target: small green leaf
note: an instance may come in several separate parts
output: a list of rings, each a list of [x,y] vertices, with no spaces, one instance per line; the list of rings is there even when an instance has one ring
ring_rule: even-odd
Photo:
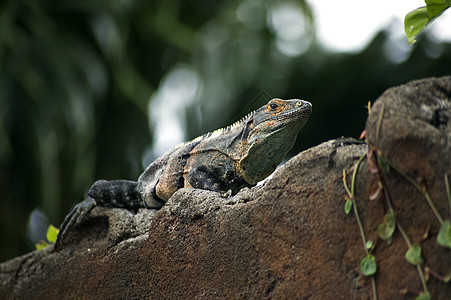
[[[388,241],[386,242],[390,244],[395,230],[396,225],[394,213],[392,209],[390,209],[384,217],[383,222],[383,223],[378,226],[377,231],[379,235],[382,239]]]
[[[49,244],[42,240],[39,243],[35,244],[35,246],[37,250],[41,250],[47,247],[48,245],[49,247]]]
[[[353,204],[352,200],[348,199],[347,198],[344,208],[346,214],[349,214],[350,210],[351,212],[352,204]]]
[[[451,248],[451,227],[449,219],[442,224],[442,225],[437,236],[437,243],[442,246],[445,247]]]
[[[408,250],[405,255],[406,260],[410,263],[414,265],[422,264],[424,260],[423,259],[421,255],[421,247],[417,244],[412,244],[412,245]]]
[[[361,260],[360,267],[362,273],[366,276],[370,276],[375,274],[377,270],[377,264],[373,255],[369,255],[367,256]]]
[[[373,246],[373,242],[370,240],[368,240],[365,244],[366,251],[367,249],[368,251],[372,249]]]
[[[414,299],[416,300],[430,300],[431,298],[431,296],[429,292],[422,292],[424,293],[419,293],[421,294]]]
[[[52,243],[55,243],[59,230],[59,229],[54,226],[50,224],[48,228],[46,236],[47,236],[47,240]]]

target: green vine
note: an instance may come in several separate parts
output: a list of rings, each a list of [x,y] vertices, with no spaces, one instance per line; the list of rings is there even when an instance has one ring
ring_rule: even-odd
[[[408,247],[408,249],[405,255],[405,259],[410,263],[416,266],[423,288],[423,292],[415,299],[430,299],[430,293],[428,289],[423,270],[421,266],[424,261],[421,255],[421,247],[417,244],[412,244],[406,233],[399,223],[397,221],[397,227]]]
[[[412,178],[398,169],[393,166],[388,160],[378,153],[377,156],[378,160],[389,166],[413,185],[422,193],[435,216],[439,222],[441,226],[438,233],[437,238],[437,243],[441,246],[451,249],[451,224],[449,220],[444,220],[433,203],[431,197],[427,191],[425,186],[422,186]],[[450,212],[450,220],[451,218],[451,195],[448,175],[447,172],[444,176],[445,187],[449,204]]]
[[[425,187],[419,184],[412,178],[395,167],[385,159],[382,155],[378,154],[378,159],[382,161],[391,168],[395,170],[398,174],[402,175],[405,179],[415,186],[424,196],[436,217],[440,223],[442,226],[444,222],[437,209],[433,203],[428,192],[427,192]]]
[[[343,170],[343,183],[347,193],[347,197],[345,205],[345,211],[347,215],[350,211],[352,207],[353,209],[355,218],[357,222],[359,229],[366,256],[361,260],[360,267],[362,273],[366,276],[370,276],[372,284],[373,295],[373,299],[377,300],[377,293],[375,280],[373,275],[377,272],[377,264],[374,255],[370,254],[374,246],[372,241],[367,241],[364,230],[358,211],[354,196],[355,190],[355,184],[358,168],[361,162],[366,155],[367,154],[363,154],[356,163],[353,172],[351,184],[351,189],[349,189],[347,182],[346,176],[346,172],[347,171]]]
[[[430,274],[446,283],[451,281],[451,274],[443,276],[435,272],[428,267],[423,270],[423,266],[424,260],[421,254],[422,250],[420,245],[411,242],[407,234],[401,225],[396,219],[393,207],[388,190],[382,175],[382,170],[389,174],[393,169],[423,194],[428,204],[441,226],[437,238],[437,244],[451,249],[451,190],[449,182],[448,173],[444,174],[445,187],[450,210],[450,220],[444,220],[433,203],[431,198],[425,186],[421,185],[411,177],[394,167],[382,154],[376,147],[370,145],[367,140],[369,149],[367,155],[369,172],[377,176],[377,182],[371,187],[368,199],[373,200],[381,198],[385,200],[387,212],[384,216],[383,221],[377,228],[378,235],[390,245],[392,241],[395,230],[397,228],[407,245],[408,249],[405,254],[405,259],[410,263],[415,266],[419,275],[423,290],[415,299],[418,300],[426,300],[431,299],[431,294],[428,288],[424,271]],[[359,216],[354,196],[354,189],[356,176],[358,168],[365,155],[361,155],[354,168],[350,191],[346,179],[346,171],[343,169],[343,182],[347,193],[347,197],[345,205],[345,211],[347,215],[354,206],[354,213],[360,232],[363,245],[365,250],[366,256],[361,262],[361,271],[366,276],[371,276],[373,288],[374,299],[376,299],[376,288],[375,281],[373,276],[377,270],[375,258],[371,253],[374,246],[371,240],[367,243],[362,223]],[[381,126],[385,109],[383,105],[378,120],[376,130],[376,141],[378,141]],[[361,138],[365,137],[366,133],[365,131],[361,134]],[[368,112],[372,108],[369,102],[368,107]]]
[[[441,226],[437,238],[437,242],[440,246],[451,248],[451,226],[449,220],[444,220],[433,203],[431,198],[425,187],[421,185],[412,178],[395,167],[373,147],[370,151],[373,158],[369,163],[373,165],[373,169],[377,170],[376,174],[378,175],[379,179],[377,186],[386,191],[386,186],[383,181],[381,173],[381,168],[388,172],[392,169],[402,176],[405,180],[411,183],[418,190],[422,193],[431,209]],[[387,192],[384,194],[390,210],[384,217],[384,222],[379,226],[378,230],[379,236],[389,242],[394,231],[389,234],[384,234],[390,230],[382,230],[395,223],[397,227],[408,247],[405,258],[408,262],[416,266],[423,288],[423,292],[415,299],[419,300],[430,299],[431,295],[428,289],[422,265],[424,260],[421,254],[422,249],[420,245],[411,242],[407,234],[399,223],[395,219],[390,199]],[[446,173],[444,177],[446,191],[450,208],[450,218],[451,216],[451,195],[448,177]],[[437,278],[445,282],[450,281],[451,275],[446,276],[440,276],[427,267],[427,272],[434,275]]]
[[[448,173],[445,173],[444,178],[445,183],[445,187],[447,195],[450,210],[450,214],[449,218],[451,219],[451,191],[449,182]]]

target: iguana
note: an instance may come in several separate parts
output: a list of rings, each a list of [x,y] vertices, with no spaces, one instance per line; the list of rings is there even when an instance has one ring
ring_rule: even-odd
[[[106,181],[102,180],[96,181],[89,190],[86,199],[75,206],[71,213],[67,215],[60,229],[54,249],[59,250],[63,240],[69,229],[75,224],[80,223],[89,211],[96,205],[109,207],[132,208],[160,208],[178,190],[182,188],[195,188],[224,193],[230,192],[235,195],[241,188],[253,186],[271,174],[282,161],[286,154],[293,146],[299,131],[304,125],[312,112],[312,107],[309,102],[301,100],[283,100],[278,98],[270,100],[267,104],[252,112],[232,125],[203,135],[193,140],[178,145],[168,151],[149,165],[137,181],[117,180]]]

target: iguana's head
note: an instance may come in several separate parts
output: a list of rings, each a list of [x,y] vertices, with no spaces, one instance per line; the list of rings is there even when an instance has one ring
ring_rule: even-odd
[[[281,162],[287,153],[293,146],[298,133],[310,116],[312,109],[312,105],[306,101],[295,99],[291,100],[273,99],[254,112],[248,122],[246,139],[242,144],[240,164],[240,169],[245,180],[250,184],[254,184],[270,175]]]
[[[254,112],[253,119],[253,129],[250,135],[255,135],[264,132],[274,132],[286,127],[295,127],[301,129],[309,118],[312,110],[312,104],[306,101],[296,99],[288,100],[276,99],[271,100],[265,105]]]

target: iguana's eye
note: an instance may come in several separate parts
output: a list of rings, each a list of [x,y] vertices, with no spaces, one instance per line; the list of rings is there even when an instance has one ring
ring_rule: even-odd
[[[275,109],[279,106],[278,105],[274,103],[272,103],[271,105],[270,103],[270,108],[274,110]]]

